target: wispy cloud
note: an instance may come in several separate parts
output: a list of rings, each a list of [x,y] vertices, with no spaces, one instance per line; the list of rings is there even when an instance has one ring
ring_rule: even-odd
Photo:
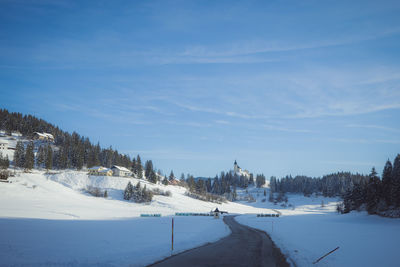
[[[345,126],[349,128],[361,128],[374,129],[387,131],[400,133],[400,129],[378,125],[364,124],[349,124]]]
[[[261,126],[265,128],[265,129],[273,131],[289,132],[298,133],[309,133],[313,132],[311,130],[303,129],[299,129],[289,128],[273,125],[265,125],[265,124]]]
[[[400,144],[400,138],[399,140],[391,139],[385,140],[387,139],[367,139],[363,138],[357,139],[339,138],[334,138],[329,140],[332,140],[330,141],[349,143],[354,143],[367,144],[371,144],[375,143],[380,144]]]

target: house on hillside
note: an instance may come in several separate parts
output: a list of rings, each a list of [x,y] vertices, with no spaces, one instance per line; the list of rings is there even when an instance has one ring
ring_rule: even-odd
[[[174,178],[172,180],[168,180],[168,184],[171,185],[179,185],[180,183],[180,181]]]
[[[34,132],[33,137],[33,139],[37,140],[41,140],[46,141],[54,142],[54,136],[52,134],[48,133],[44,133]]]
[[[99,176],[111,176],[113,175],[113,171],[112,170],[102,166],[95,166],[93,167],[88,169],[88,175]]]
[[[128,177],[132,175],[132,172],[129,170],[127,168],[115,165],[114,164],[111,168],[112,172],[113,172],[113,176],[115,176]]]

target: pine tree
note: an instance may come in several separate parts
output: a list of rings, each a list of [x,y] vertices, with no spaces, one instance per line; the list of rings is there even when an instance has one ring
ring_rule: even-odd
[[[84,164],[84,151],[82,147],[80,146],[79,146],[76,157],[76,168],[79,170],[81,170]]]
[[[18,141],[16,145],[16,149],[14,153],[14,166],[19,167],[24,167],[24,165],[25,159],[24,161],[25,155],[25,149],[23,143],[20,141]]]
[[[132,163],[131,170],[134,177],[138,175],[137,174],[136,159],[134,158],[133,158]]]
[[[45,166],[47,170],[48,170],[52,169],[53,165],[53,153],[52,149],[50,145],[48,145],[46,151],[46,157]]]
[[[38,167],[42,167],[43,163],[44,165],[45,159],[45,151],[43,146],[40,146],[38,150],[38,155],[36,159],[36,163]]]
[[[392,177],[393,184],[392,188],[391,199],[391,203],[397,206],[398,207],[400,207],[400,154],[398,154],[395,159],[393,164]]]
[[[134,189],[130,181],[129,181],[124,191],[124,199],[126,200],[130,200],[132,197],[133,191]],[[140,188],[140,183],[138,183],[139,185]]]
[[[9,168],[9,162],[8,155],[5,156],[7,157],[3,157],[2,153],[0,151],[0,167],[1,169],[5,169]]]
[[[136,165],[137,177],[140,179],[144,178],[143,177],[143,167],[141,161],[141,159],[138,153],[136,160]]]
[[[151,170],[148,176],[148,180],[152,183],[155,183],[153,184],[157,183],[157,176],[155,172],[153,171],[155,170]]]
[[[392,176],[392,165],[389,159],[388,159],[383,170],[382,177],[382,196],[381,196],[385,201],[388,207],[389,206],[390,206],[392,202],[391,201],[391,189],[393,185]]]
[[[35,160],[34,155],[34,151],[33,153],[34,147],[34,146],[33,142],[29,142],[29,144],[27,146],[25,154],[25,160],[24,165],[25,169],[29,170],[33,169]]]
[[[237,197],[237,189],[235,184],[234,187],[232,195],[232,201],[236,201]]]
[[[162,179],[162,183],[165,185],[168,185],[169,183],[167,177],[165,176],[163,180]]]
[[[147,160],[145,164],[145,178],[149,179],[150,178],[150,174],[154,172],[153,165],[151,160]]]
[[[173,172],[171,169],[171,172],[169,176],[169,180],[171,181],[174,180],[175,177]]]
[[[377,207],[379,202],[380,190],[380,181],[376,171],[374,167],[373,167],[371,171],[369,181],[366,188],[366,199],[367,209],[368,213],[373,214],[377,212]]]

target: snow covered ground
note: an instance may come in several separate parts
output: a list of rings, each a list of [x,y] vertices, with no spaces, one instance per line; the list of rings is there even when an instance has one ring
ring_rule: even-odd
[[[184,195],[186,189],[176,186],[154,185],[142,180],[139,181],[148,188],[156,188],[173,193],[171,197],[156,195],[150,204],[138,204],[123,200],[123,191],[129,180],[135,185],[139,180],[131,178],[87,176],[86,172],[64,171],[50,176],[39,170],[29,174],[20,172],[16,177],[10,178],[11,183],[0,183],[0,265],[81,265],[142,266],[169,256],[171,245],[171,225],[172,215],[176,212],[207,212],[217,207],[230,213],[267,212],[267,210],[229,202],[221,205],[193,199]],[[174,253],[195,247],[205,243],[215,241],[229,234],[230,230],[222,221],[208,217],[175,217],[175,246]],[[108,199],[91,196],[84,190],[89,186],[95,186],[108,191]],[[162,218],[140,218],[141,213],[162,213]]]
[[[267,197],[263,197],[263,189],[250,189],[248,194],[253,194],[258,201],[250,204],[257,207],[272,208],[282,213],[280,218],[258,217],[251,215],[244,215],[236,217],[237,222],[266,231],[281,250],[286,255],[298,266],[394,266],[399,266],[397,251],[400,244],[400,220],[369,215],[365,212],[353,212],[342,216],[335,211],[337,200],[333,198],[315,197],[305,197],[300,195],[288,194],[288,202],[292,207],[284,207],[268,202],[268,189],[266,189]],[[336,251],[315,265],[311,264],[322,256],[337,247],[341,247]],[[238,195],[247,195],[242,190]],[[262,202],[262,198],[266,198],[266,202]]]
[[[44,265],[49,266],[101,265],[114,266],[143,266],[171,255],[171,217],[162,217],[160,218],[137,218],[113,220],[57,220],[35,219],[0,219],[0,265],[9,266],[13,265],[40,266]],[[229,229],[222,222],[211,217],[175,217],[174,244],[174,253],[209,242],[215,241],[229,234]]]
[[[86,172],[64,171],[50,175],[37,170],[30,174],[19,172],[16,177],[10,178],[11,183],[0,183],[0,265],[82,265],[141,266],[146,265],[170,255],[171,235],[171,219],[175,212],[206,212],[216,208],[239,214],[237,221],[268,232],[274,241],[296,266],[314,266],[312,262],[331,250],[339,246],[338,250],[321,261],[316,266],[398,266],[396,251],[400,244],[400,220],[383,218],[355,212],[344,215],[336,214],[335,207],[338,199],[334,198],[312,197],[308,198],[300,195],[288,194],[288,202],[285,207],[268,202],[269,189],[250,187],[246,190],[237,190],[238,197],[244,200],[234,203],[230,202],[219,205],[190,198],[185,195],[185,189],[177,186],[156,185],[140,180],[148,188],[156,188],[173,193],[171,197],[155,195],[151,204],[138,204],[123,200],[123,191],[129,180],[134,186],[139,180],[131,178],[87,176]],[[221,238],[229,234],[229,230],[222,222],[211,217],[175,217],[175,253]],[[97,187],[108,192],[107,199],[90,196],[85,190],[91,186]],[[282,214],[280,218],[256,217],[255,213],[272,213],[271,208]],[[142,213],[162,213],[162,218],[139,218]],[[256,202],[249,202],[243,199],[249,199],[250,194]]]
[[[155,185],[143,180],[130,178],[99,176],[88,176],[86,172],[80,171],[64,171],[51,175],[47,175],[42,171],[34,171],[30,173],[17,173],[16,177],[9,178],[11,183],[0,183],[0,217],[25,218],[60,219],[108,219],[137,217],[144,213],[159,213],[164,216],[173,215],[177,212],[209,212],[217,207],[230,213],[261,213],[262,209],[231,202],[219,204],[197,200],[185,195],[186,189],[182,187],[169,185]],[[149,189],[158,188],[172,193],[172,197],[155,195],[151,204],[139,204],[123,200],[123,192],[129,181],[134,185],[139,182]],[[97,187],[108,192],[108,199],[93,197],[84,191],[90,186]]]

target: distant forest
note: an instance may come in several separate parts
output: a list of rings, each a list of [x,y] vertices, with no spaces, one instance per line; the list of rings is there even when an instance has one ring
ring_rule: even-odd
[[[279,180],[274,177],[270,177],[270,185],[271,193],[278,193],[281,195],[288,192],[295,193],[301,193],[309,197],[312,193],[322,194],[326,197],[333,197],[337,196],[343,198],[343,202],[338,205],[337,210],[342,213],[347,213],[353,210],[366,210],[370,214],[377,214],[389,217],[400,217],[400,154],[398,154],[394,161],[393,166],[390,160],[386,161],[381,180],[373,166],[370,175],[353,174],[346,172],[340,172],[323,176],[322,178],[315,178],[304,176],[297,176],[295,177],[287,176]],[[269,200],[274,199],[273,194]],[[283,199],[282,196],[278,199]]]

